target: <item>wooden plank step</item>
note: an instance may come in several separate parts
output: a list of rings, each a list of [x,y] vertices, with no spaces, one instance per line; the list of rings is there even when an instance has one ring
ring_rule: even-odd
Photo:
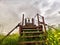
[[[41,31],[39,32],[21,32],[21,34],[39,34],[44,32]]]
[[[44,40],[40,41],[31,41],[19,42],[21,44],[26,43],[24,44],[33,43],[38,43],[47,42],[47,40]]]

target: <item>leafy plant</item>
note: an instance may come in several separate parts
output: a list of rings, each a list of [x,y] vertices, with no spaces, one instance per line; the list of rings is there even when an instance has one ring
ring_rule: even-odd
[[[49,45],[60,45],[60,29],[56,30],[51,29],[47,30],[47,37],[48,35],[47,39],[49,43]],[[0,44],[1,45],[18,45],[18,41],[20,40],[21,41],[27,40],[26,38],[25,40],[25,38],[22,40],[20,36],[18,35],[20,34],[11,34],[13,35],[9,35],[2,43],[3,44]],[[1,40],[4,36],[5,35],[0,35],[0,42]],[[33,40],[34,41],[33,39],[28,39],[29,40]],[[34,39],[37,40],[39,39]],[[30,34],[29,33],[29,35],[30,35]],[[41,40],[41,39],[40,38],[40,40]]]

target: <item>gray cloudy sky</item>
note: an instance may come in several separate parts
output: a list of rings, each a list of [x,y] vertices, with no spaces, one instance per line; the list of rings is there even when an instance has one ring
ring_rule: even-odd
[[[60,24],[60,14],[58,13],[60,10],[60,0],[0,0],[0,28],[1,30],[0,31],[7,32],[11,29],[16,25],[17,25],[17,23],[21,21],[22,12],[23,13],[24,13],[26,17],[30,17],[30,18],[37,14],[37,12],[41,14],[41,15],[45,17],[45,19],[46,23],[51,24]],[[3,28],[2,29],[2,27],[3,27]]]

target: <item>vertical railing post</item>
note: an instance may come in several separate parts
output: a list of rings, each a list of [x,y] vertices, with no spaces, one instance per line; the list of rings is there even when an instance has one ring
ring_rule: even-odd
[[[38,27],[40,23],[39,22],[39,14],[37,14],[38,25]]]
[[[24,15],[23,13],[22,22],[22,27],[24,23]]]
[[[43,23],[45,32],[46,32],[46,28],[45,23],[43,15],[42,17]]]
[[[21,34],[22,30],[22,26],[20,24],[19,26],[19,34]]]
[[[32,18],[32,23],[34,26],[34,18]]]
[[[25,17],[25,26],[27,23],[27,19]]]

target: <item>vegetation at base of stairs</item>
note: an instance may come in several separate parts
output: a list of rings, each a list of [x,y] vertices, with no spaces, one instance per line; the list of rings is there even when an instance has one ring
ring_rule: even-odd
[[[60,29],[56,30],[51,29],[47,30],[47,35],[48,35],[47,39],[49,43],[49,45],[60,45]],[[0,42],[0,45],[17,45],[19,39],[22,41],[21,37],[19,37],[19,34],[11,34],[13,35],[9,35],[1,44]],[[4,35],[0,35],[0,41],[1,43],[1,39],[5,36]],[[27,39],[23,39],[23,41],[25,40]],[[27,40],[31,40],[33,39],[29,39]],[[38,40],[36,39],[32,41]]]

